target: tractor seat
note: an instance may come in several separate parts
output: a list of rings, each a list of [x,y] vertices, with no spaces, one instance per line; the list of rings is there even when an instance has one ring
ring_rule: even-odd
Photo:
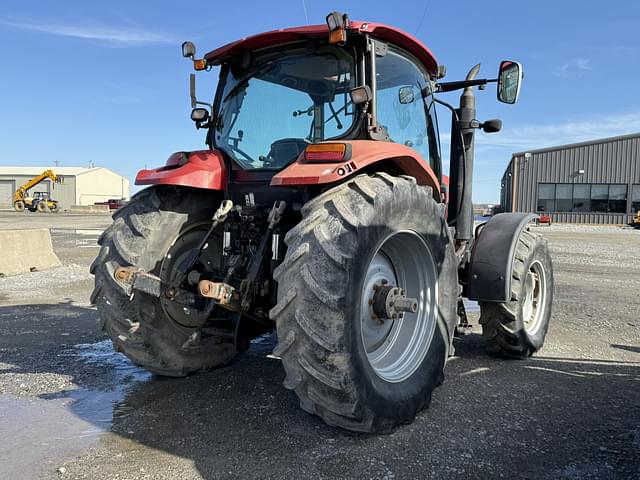
[[[264,164],[265,168],[281,169],[295,161],[298,157],[306,148],[311,143],[305,139],[299,138],[287,138],[278,140],[271,144],[270,150],[267,156],[264,160]]]

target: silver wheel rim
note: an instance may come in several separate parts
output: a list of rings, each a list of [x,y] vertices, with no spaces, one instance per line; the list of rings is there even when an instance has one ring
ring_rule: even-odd
[[[524,328],[531,335],[535,334],[541,326],[545,307],[546,289],[546,280],[545,271],[540,261],[535,260],[530,266],[525,278],[524,285],[524,290],[525,296],[522,309]]]
[[[401,231],[388,236],[376,251],[368,267],[361,295],[361,310],[360,314],[361,338],[369,363],[377,375],[387,382],[396,383],[404,381],[412,375],[423,361],[430,346],[436,325],[438,289],[435,262],[427,244],[417,233],[410,231]],[[418,299],[418,308],[416,313],[405,313],[403,318],[393,320],[389,319],[381,320],[376,318],[370,301],[375,293],[374,286],[385,284],[406,290],[406,297]]]

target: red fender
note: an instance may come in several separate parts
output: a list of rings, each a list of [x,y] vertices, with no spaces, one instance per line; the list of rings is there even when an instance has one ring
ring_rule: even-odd
[[[227,182],[227,173],[222,154],[214,150],[205,150],[190,152],[178,152],[171,155],[163,167],[139,171],[135,181],[135,185],[176,185],[215,190],[224,190]]]
[[[296,161],[273,177],[270,185],[285,187],[328,184],[338,182],[358,173],[366,168],[382,161],[389,161],[397,165],[403,173],[414,177],[419,185],[427,185],[432,187],[436,199],[441,199],[441,188],[440,183],[428,162],[412,149],[401,144],[367,140],[356,140],[344,142],[331,142],[351,144],[351,156],[349,160],[338,163],[309,163],[304,160],[304,153]]]

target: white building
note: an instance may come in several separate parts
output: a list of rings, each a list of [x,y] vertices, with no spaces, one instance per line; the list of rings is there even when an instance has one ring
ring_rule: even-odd
[[[34,177],[49,169],[63,178],[63,182],[54,184],[48,178],[31,189],[28,193],[41,192],[48,192],[53,200],[57,200],[61,210],[69,209],[72,205],[91,205],[97,202],[103,202],[109,199],[129,199],[130,184],[128,179],[104,167],[85,168],[81,167],[46,167],[0,166],[0,208],[11,208],[13,204],[13,197],[15,190]]]

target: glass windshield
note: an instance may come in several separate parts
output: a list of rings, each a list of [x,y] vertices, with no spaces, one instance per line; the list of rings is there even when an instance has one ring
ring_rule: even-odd
[[[430,92],[429,76],[417,63],[413,61],[405,54],[390,48],[387,54],[376,59],[377,81],[377,116],[379,124],[386,129],[391,141],[403,144],[412,148],[425,159],[435,169],[439,162],[439,148],[435,110]]]
[[[354,123],[356,114],[348,93],[356,84],[353,57],[342,49],[328,46],[317,49],[315,53],[309,53],[308,49],[292,50],[257,59],[249,68],[237,74],[232,67],[228,71],[217,119],[214,126],[215,146],[229,154],[243,169],[280,169],[295,160],[308,144],[344,135]]]

